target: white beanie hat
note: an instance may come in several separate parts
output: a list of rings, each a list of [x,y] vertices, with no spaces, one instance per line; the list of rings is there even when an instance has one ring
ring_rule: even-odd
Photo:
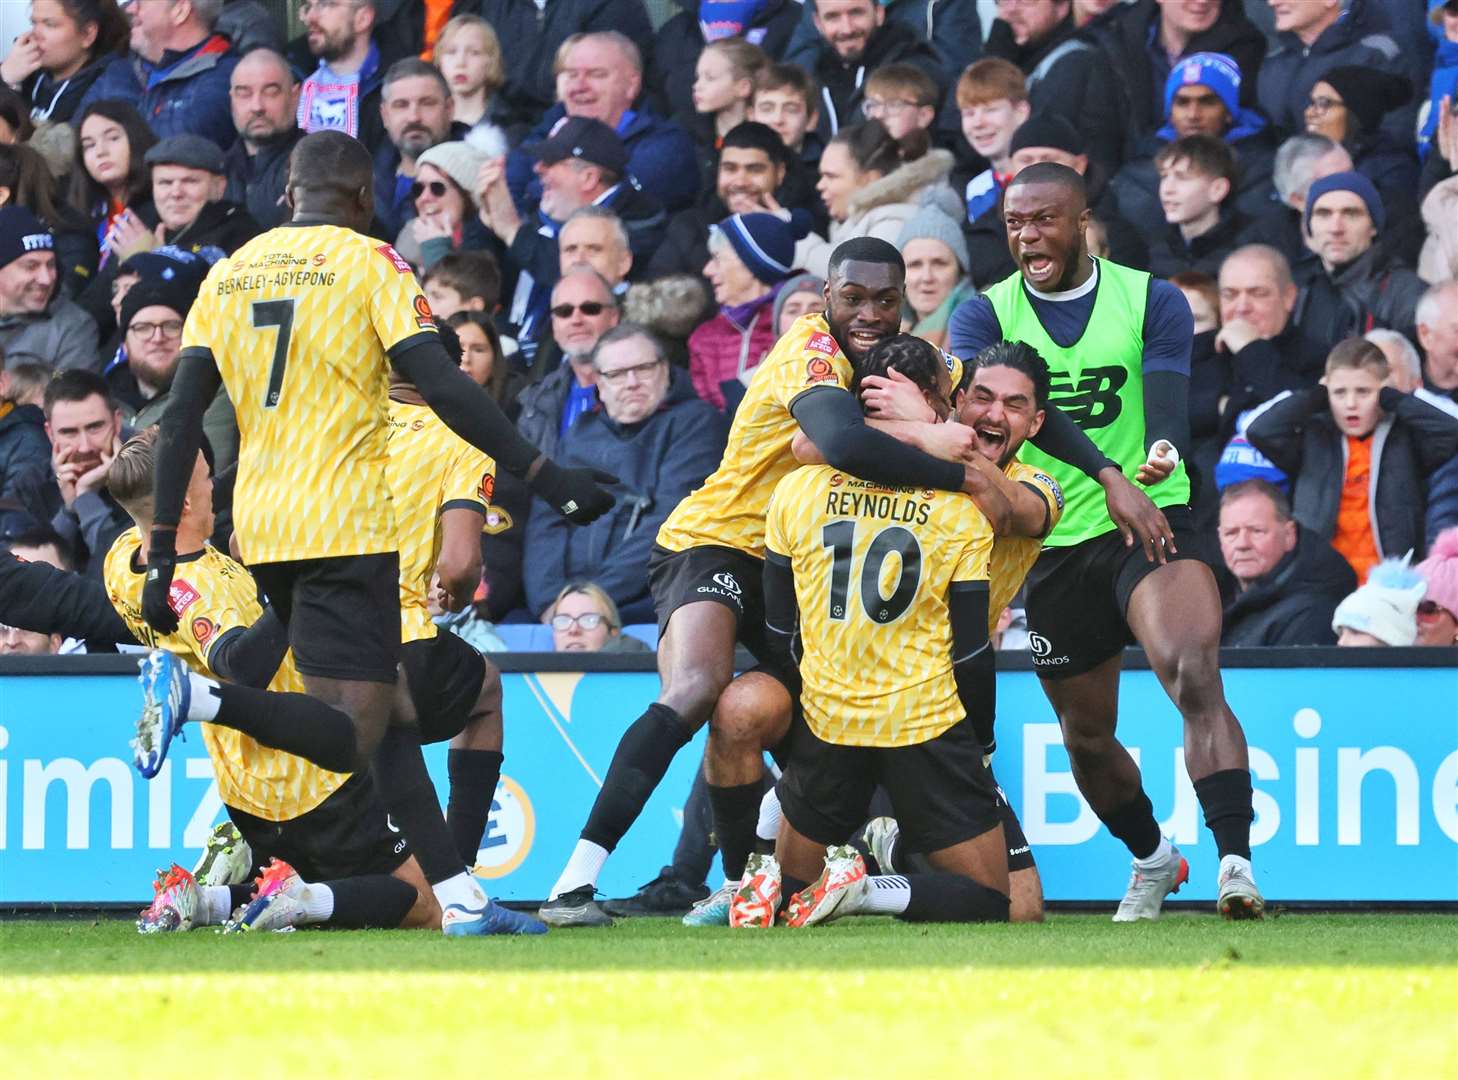
[[[416,160],[417,168],[422,165],[431,165],[444,173],[465,192],[472,205],[476,205],[476,181],[479,171],[489,158],[506,155],[508,142],[500,129],[488,124],[478,124],[463,140],[443,142],[427,149]]]
[[[1338,633],[1344,628],[1370,634],[1389,646],[1412,646],[1416,638],[1416,609],[1426,590],[1426,582],[1410,565],[1410,554],[1401,560],[1391,559],[1383,561],[1371,570],[1366,583],[1342,600],[1333,616],[1332,629]]]

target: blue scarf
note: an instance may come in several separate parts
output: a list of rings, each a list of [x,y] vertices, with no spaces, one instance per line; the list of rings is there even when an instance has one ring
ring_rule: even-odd
[[[699,8],[699,24],[706,43],[734,36],[744,36],[745,30],[769,4],[771,0],[701,0]]]

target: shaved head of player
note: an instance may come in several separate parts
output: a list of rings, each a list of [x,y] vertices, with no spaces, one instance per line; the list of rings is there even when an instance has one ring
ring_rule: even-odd
[[[1092,270],[1084,233],[1090,217],[1082,178],[1070,168],[1045,161],[1027,167],[1019,173],[1004,194],[1004,212],[1010,253],[1028,285],[1040,292],[1064,292],[1086,282]]]
[[[826,317],[831,333],[853,364],[858,364],[874,345],[899,333],[904,298],[905,264],[898,250],[887,242],[871,237],[857,237],[842,244],[833,252],[824,293],[827,307]]]
[[[1040,430],[1044,421],[1050,382],[1047,366],[1031,347],[1021,342],[1001,342],[988,347],[972,362],[968,387],[960,391],[955,406],[957,420],[974,431],[979,452],[1000,467],[1005,467],[1017,453],[1022,444]]]
[[[291,155],[285,198],[292,210],[294,224],[337,224],[362,232],[368,229],[374,216],[373,163],[370,153],[359,141],[339,131],[327,130],[306,135],[295,147]]]

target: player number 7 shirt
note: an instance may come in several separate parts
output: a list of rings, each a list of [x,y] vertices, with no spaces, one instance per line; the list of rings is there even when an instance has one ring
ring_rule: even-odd
[[[272,229],[213,266],[187,319],[182,342],[183,351],[205,351],[213,357],[237,416],[241,445],[234,505],[235,527],[244,559],[251,564],[395,551],[397,538],[386,464],[388,356],[436,333],[433,317],[408,264],[388,245],[339,226],[318,225]]]

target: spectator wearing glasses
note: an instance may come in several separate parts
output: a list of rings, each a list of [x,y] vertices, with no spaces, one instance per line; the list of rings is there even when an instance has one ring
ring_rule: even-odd
[[[1416,645],[1451,647],[1458,645],[1458,528],[1450,528],[1441,533],[1433,544],[1426,559],[1415,568],[1427,583],[1424,599],[1416,606],[1417,630]]]
[[[861,112],[869,76],[878,69],[893,63],[912,65],[931,75],[940,87],[947,74],[934,48],[905,23],[887,19],[886,7],[874,0],[810,0],[808,7],[818,36],[812,56],[795,58],[809,67],[821,87],[819,110],[819,134],[827,141],[845,127],[863,119]]]
[[[551,294],[550,314],[554,348],[540,351],[533,373],[539,380],[521,392],[518,426],[523,436],[548,455],[554,454],[559,439],[579,416],[595,407],[597,373],[591,358],[600,337],[620,321],[620,306],[608,282],[593,269],[581,268],[564,275]]]
[[[1410,199],[1418,181],[1418,165],[1410,137],[1403,143],[1383,127],[1384,117],[1408,103],[1412,96],[1412,86],[1405,77],[1361,66],[1341,66],[1328,71],[1312,86],[1303,115],[1306,132],[1328,137],[1348,150],[1356,171],[1369,178],[1389,206],[1400,206]]]
[[[584,652],[649,652],[648,646],[637,639],[622,633],[622,619],[610,596],[598,584],[590,582],[573,582],[563,587],[551,605],[543,613],[542,622],[552,627],[554,650]]]
[[[197,294],[197,280],[180,275],[170,280],[158,279],[140,283],[128,291],[121,304],[120,324],[124,335],[128,371],[135,393],[118,397],[124,415],[132,427],[141,430],[159,423],[167,406],[179,362],[183,325]],[[233,408],[225,390],[220,388],[203,416],[203,431],[213,455],[214,473],[226,471],[237,459],[239,436]],[[138,402],[134,411],[127,417],[129,403]]]
[[[486,251],[499,260],[506,249],[482,221],[474,185],[482,166],[493,157],[500,157],[507,149],[504,134],[488,124],[471,129],[465,139],[440,143],[422,152],[416,160],[416,171],[407,195],[416,215],[404,225],[394,245],[401,255],[425,273],[449,253],[469,250]]]
[[[720,463],[727,435],[727,420],[696,396],[685,373],[671,368],[660,344],[647,329],[629,322],[603,334],[592,354],[599,406],[577,417],[561,438],[553,457],[606,470],[617,477],[615,508],[586,528],[559,528],[552,519],[561,517],[539,500],[534,502],[528,527],[524,573],[528,609],[536,611],[550,606],[562,582],[580,579],[592,580],[608,592],[627,622],[652,622],[654,613],[646,566],[659,527],[672,509]]]

